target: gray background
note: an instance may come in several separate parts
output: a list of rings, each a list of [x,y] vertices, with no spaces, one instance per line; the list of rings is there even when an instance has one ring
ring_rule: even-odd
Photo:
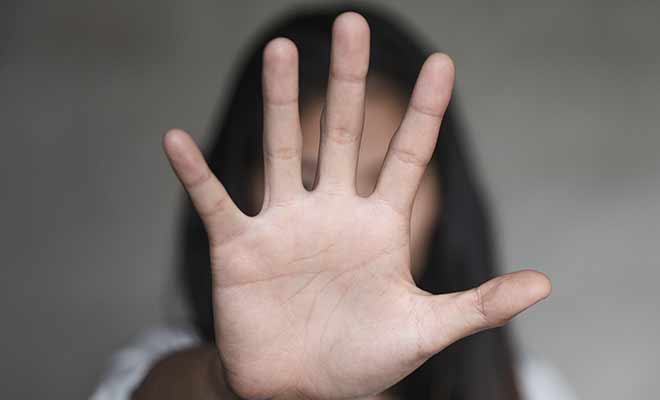
[[[180,190],[161,153],[160,138],[166,127],[188,128],[202,144],[208,141],[209,122],[228,83],[230,68],[247,40],[275,14],[288,8],[290,2],[241,0],[239,7],[218,1],[3,1],[0,11],[0,119],[3,128],[0,148],[2,263],[2,346],[0,398],[83,398],[89,394],[113,351],[145,327],[176,315],[172,299],[176,297],[172,263]],[[660,214],[660,137],[657,120],[660,113],[659,2],[458,2],[387,1],[390,8],[455,59],[458,86],[477,155],[495,205],[505,268],[535,266],[549,274],[555,283],[552,298],[515,322],[521,346],[557,366],[583,399],[653,399],[660,390],[657,377],[660,361],[657,281]]]

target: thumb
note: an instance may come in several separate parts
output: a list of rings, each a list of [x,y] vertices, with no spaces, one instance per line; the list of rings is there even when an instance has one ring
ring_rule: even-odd
[[[420,344],[420,348],[428,350],[426,356],[431,356],[458,340],[480,331],[504,325],[516,315],[549,296],[551,289],[551,283],[547,276],[534,270],[524,270],[507,274],[492,279],[475,288],[466,291],[443,295],[425,296],[426,301],[420,302],[425,311],[424,315],[421,319],[424,332],[422,339],[425,343]]]

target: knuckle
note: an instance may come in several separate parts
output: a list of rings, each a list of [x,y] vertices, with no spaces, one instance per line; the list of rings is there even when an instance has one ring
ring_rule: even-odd
[[[412,150],[400,147],[392,147],[392,154],[396,159],[405,164],[417,167],[423,168],[427,166],[430,161],[430,156],[424,155]]]
[[[410,203],[406,202],[402,204],[398,204],[388,199],[386,194],[382,193],[382,188],[376,187],[370,198],[377,202],[404,219],[404,220],[408,221],[410,217],[412,209]]]
[[[335,64],[331,66],[330,73],[330,78],[336,81],[348,84],[359,85],[364,85],[366,80],[367,74],[367,70],[361,70],[355,71],[340,65]]]
[[[490,324],[490,319],[486,311],[485,306],[482,290],[478,287],[469,291],[471,295],[471,302],[472,308],[476,311],[476,315],[478,315],[480,319],[482,319],[485,324]]]
[[[292,146],[276,146],[265,150],[266,157],[269,159],[278,160],[285,160],[283,161],[294,159],[300,156],[301,152],[300,148]]]
[[[326,134],[327,138],[338,144],[352,144],[356,142],[359,136],[354,130],[347,127],[339,125],[340,126],[336,126],[328,127]]]
[[[221,196],[212,200],[206,205],[199,207],[198,212],[202,218],[207,218],[221,213],[226,210],[229,202],[229,198],[225,196]]]
[[[212,173],[208,169],[203,173],[198,176],[190,179],[186,182],[184,182],[184,185],[189,192],[195,191],[202,186],[208,182],[209,182],[212,177]]]
[[[508,320],[498,315],[498,313],[489,311],[487,306],[486,295],[484,294],[483,285],[467,292],[471,298],[470,300],[472,309],[474,310],[474,314],[478,317],[481,323],[479,324],[485,327],[492,328],[499,327],[505,325]]]
[[[442,110],[438,109],[438,107],[434,107],[424,104],[420,102],[411,102],[411,108],[416,112],[425,115],[434,119],[441,119],[444,114]]]

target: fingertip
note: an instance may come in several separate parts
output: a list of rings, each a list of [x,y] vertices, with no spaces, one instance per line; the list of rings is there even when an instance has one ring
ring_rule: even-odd
[[[429,56],[426,60],[424,64],[423,69],[428,69],[430,73],[437,74],[447,74],[454,78],[455,72],[455,65],[452,58],[448,55],[444,53],[439,52],[435,52]]]
[[[205,175],[204,167],[205,163],[203,156],[192,137],[185,131],[180,129],[170,129],[163,135],[163,145],[164,151],[173,169],[184,185],[194,181],[197,177]]]
[[[442,118],[451,98],[455,76],[454,65],[450,57],[443,53],[434,53],[427,58],[420,71],[413,93],[410,104],[415,109],[423,113],[437,117]]]
[[[165,132],[162,139],[162,144],[166,152],[172,151],[182,147],[185,141],[188,136],[187,132],[177,128],[173,128]]]
[[[499,276],[481,285],[477,291],[479,303],[484,313],[495,326],[501,325],[520,313],[548,297],[551,290],[550,280],[545,274],[531,269],[526,269]]]
[[[518,272],[526,275],[527,285],[529,291],[530,297],[537,299],[537,302],[546,299],[551,294],[552,290],[552,283],[549,277],[545,274],[539,271],[532,269],[526,269]]]
[[[370,28],[365,18],[361,15],[355,12],[346,12],[339,15],[334,21],[332,31],[332,41],[331,72],[340,78],[361,81],[365,79],[368,71],[369,58],[370,54]]]
[[[295,44],[289,39],[283,37],[279,37],[270,41],[263,50],[263,91],[265,104],[274,104],[278,105],[291,104],[297,101],[298,95],[298,52]]]
[[[420,73],[420,79],[424,81],[429,95],[437,95],[439,93],[443,93],[449,95],[452,91],[455,78],[455,66],[452,59],[447,55],[443,53],[434,53],[427,58],[422,67]]]
[[[370,35],[370,30],[369,25],[365,17],[358,13],[353,11],[346,11],[337,16],[333,24],[333,33],[337,34],[360,35]]]
[[[278,65],[285,64],[289,64],[297,61],[297,47],[293,41],[284,37],[278,37],[268,42],[263,51],[264,64],[273,64]]]

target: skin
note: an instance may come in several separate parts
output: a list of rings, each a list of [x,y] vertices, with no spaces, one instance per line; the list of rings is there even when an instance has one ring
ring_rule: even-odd
[[[359,153],[356,183],[357,194],[366,197],[371,195],[377,183],[380,171],[386,156],[389,144],[405,113],[407,100],[387,81],[375,77],[368,80],[364,124]],[[436,169],[427,168],[421,179],[413,204],[410,224],[412,268],[413,277],[419,277],[422,272],[432,228],[440,211],[441,196]],[[303,183],[308,183],[306,187],[312,187],[317,164],[320,141],[319,133],[321,129],[319,116],[322,112],[324,98],[319,98],[304,107],[301,122],[303,133]]]
[[[403,117],[406,107],[406,101],[391,83],[379,77],[368,77],[363,133],[359,153],[356,182],[356,190],[360,196],[367,197],[373,192],[390,142]],[[427,168],[423,176],[413,203],[411,222],[411,252],[413,277],[418,278],[422,273],[432,228],[440,211],[441,195],[438,183],[437,172],[434,168]],[[320,120],[325,99],[321,97],[316,97],[303,104],[300,117],[303,140],[302,159],[302,179],[304,187],[311,191],[314,185],[320,141]],[[259,170],[252,182],[251,209],[258,210],[262,207],[264,182],[263,173]]]
[[[321,119],[319,139],[315,133],[314,106],[302,118],[298,115],[297,54],[294,43],[278,37],[264,49],[264,192],[262,211],[254,217],[243,215],[211,172],[190,136],[181,130],[172,130],[164,136],[164,148],[173,168],[191,198],[204,223],[209,236],[217,349],[202,351],[209,361],[199,363],[209,379],[194,385],[208,385],[208,392],[222,398],[218,388],[225,387],[243,399],[357,399],[380,394],[453,342],[481,330],[499,326],[550,294],[550,283],[543,274],[527,270],[501,276],[468,291],[434,296],[416,287],[412,273],[414,246],[423,246],[428,213],[437,212],[438,188],[426,186],[417,194],[436,143],[440,123],[451,94],[455,69],[446,54],[432,54],[423,66],[401,122],[402,107],[385,85],[381,95],[367,105],[365,98],[369,48],[369,27],[360,14],[344,13],[334,23],[329,83]],[[152,372],[136,397],[147,398],[158,391],[148,381],[166,382],[168,370],[173,377],[176,363],[171,362],[158,373]],[[185,394],[185,385],[193,385],[191,371],[181,371],[176,380]],[[317,167],[311,191],[303,186],[303,174]],[[368,127],[362,153],[359,148],[364,125]],[[416,195],[418,204],[413,219],[413,206]],[[410,236],[421,238],[413,244]]]

